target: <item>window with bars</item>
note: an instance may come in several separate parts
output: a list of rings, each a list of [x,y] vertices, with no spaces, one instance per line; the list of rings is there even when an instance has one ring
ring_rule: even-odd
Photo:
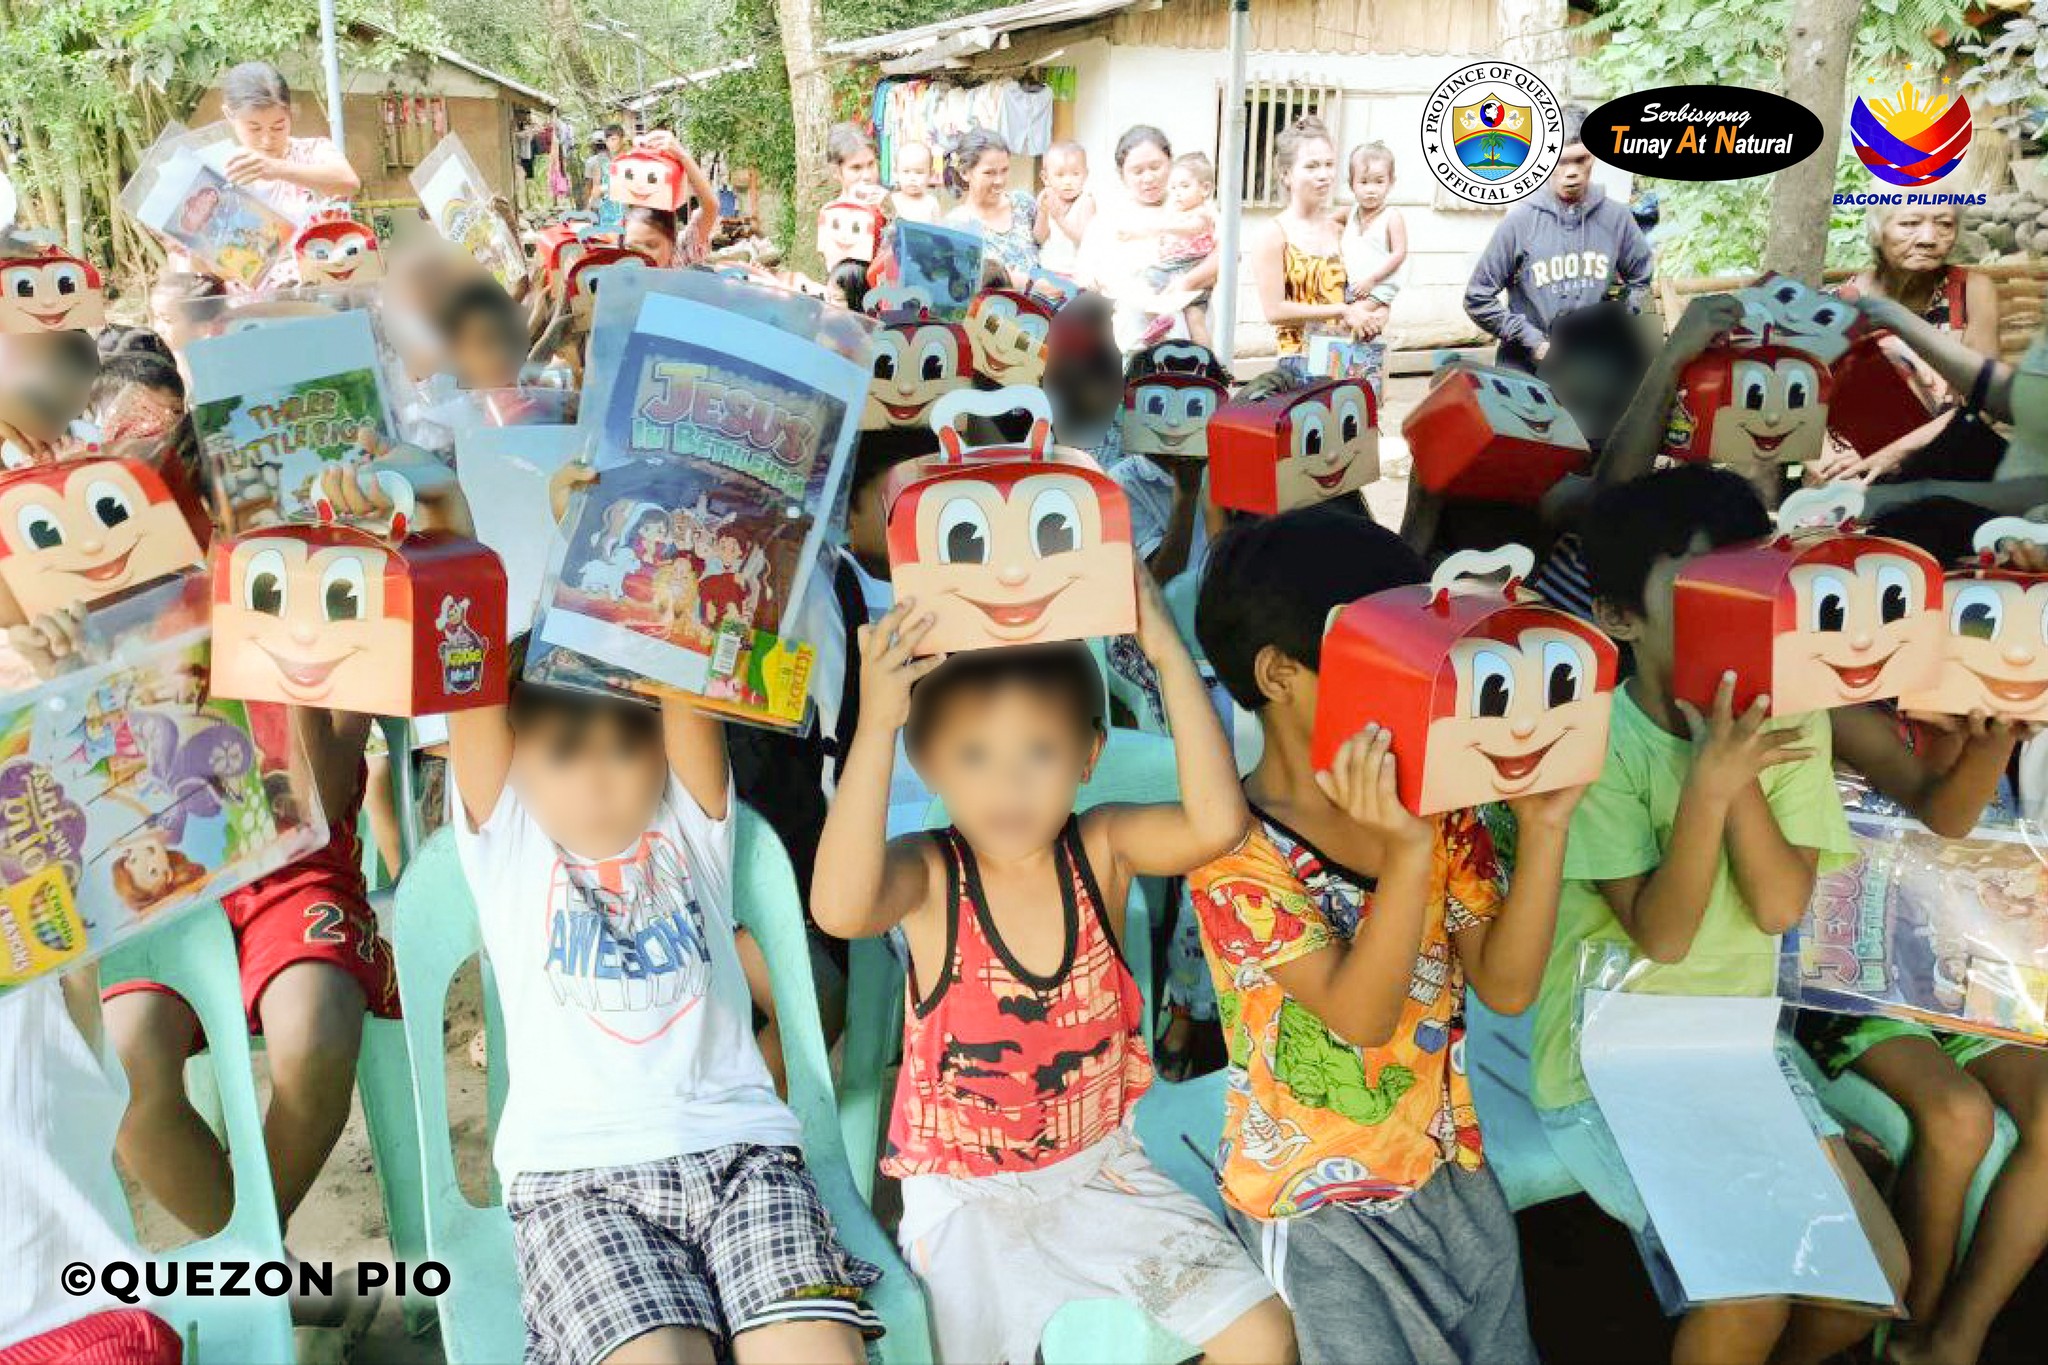
[[[1243,171],[1243,204],[1248,207],[1284,207],[1288,194],[1276,167],[1275,146],[1278,136],[1294,119],[1306,115],[1319,116],[1329,127],[1333,141],[1342,137],[1336,125],[1342,91],[1332,86],[1249,82],[1245,94],[1246,138]],[[1228,112],[1224,105],[1228,90],[1219,90],[1218,146],[1215,158],[1220,170],[1223,153],[1221,142]]]

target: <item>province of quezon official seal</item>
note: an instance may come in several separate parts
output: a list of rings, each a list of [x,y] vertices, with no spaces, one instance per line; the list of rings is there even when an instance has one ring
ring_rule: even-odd
[[[1437,181],[1456,195],[1477,205],[1504,206],[1522,199],[1546,182],[1562,152],[1562,116],[1556,96],[1535,73],[1512,63],[1489,59],[1458,68],[1436,86],[1425,104],[1421,133],[1426,160]]]

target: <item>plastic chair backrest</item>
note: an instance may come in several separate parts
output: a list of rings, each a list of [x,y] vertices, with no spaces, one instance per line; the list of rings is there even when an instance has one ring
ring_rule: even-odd
[[[164,1259],[183,1262],[249,1261],[258,1263],[283,1260],[283,1247],[253,1072],[235,943],[224,912],[216,905],[193,910],[109,955],[102,965],[103,986],[137,978],[161,983],[182,997],[198,1017],[208,1042],[207,1059],[220,1100],[234,1190],[233,1212],[226,1227],[217,1234],[167,1253]],[[294,1341],[287,1300],[266,1298],[210,1298],[172,1299],[155,1309],[187,1341],[187,1360],[195,1365],[293,1359]]]

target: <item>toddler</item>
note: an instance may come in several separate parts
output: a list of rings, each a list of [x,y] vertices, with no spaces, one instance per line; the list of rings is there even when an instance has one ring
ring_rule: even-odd
[[[1039,196],[1035,236],[1040,244],[1039,263],[1046,271],[1071,276],[1077,264],[1079,244],[1096,212],[1095,198],[1085,190],[1089,167],[1085,150],[1077,141],[1062,141],[1049,147],[1041,160],[1041,174],[1044,184]]]
[[[921,142],[907,142],[896,148],[894,156],[894,176],[896,187],[891,199],[894,215],[900,219],[928,223],[938,223],[941,211],[937,196],[931,192],[933,161],[931,147]]]
[[[1204,347],[1211,344],[1206,319],[1206,289],[1192,294],[1182,303],[1178,282],[1216,252],[1216,210],[1212,201],[1215,179],[1213,163],[1202,153],[1187,153],[1173,160],[1167,190],[1168,218],[1152,230],[1159,238],[1159,261],[1142,275],[1147,285],[1162,296],[1163,313],[1156,317],[1144,336],[1147,344],[1168,338],[1172,331],[1172,314],[1180,313],[1190,339]]]
[[[1130,1130],[1134,1106],[1153,1078],[1141,1031],[1143,1002],[1118,945],[1133,878],[1182,875],[1243,837],[1246,816],[1228,746],[1155,586],[1143,580],[1138,637],[1159,670],[1174,730],[1182,805],[1099,806],[1076,818],[1074,801],[1102,753],[1101,682],[1081,643],[980,650],[945,660],[912,656],[935,618],[906,598],[862,634],[861,716],[821,841],[812,910],[821,928],[845,936],[879,935],[900,924],[909,952],[903,1062],[882,1170],[903,1180],[899,1242],[927,1288],[940,1359],[956,1363],[1033,1362],[1045,1324],[1067,1300],[1116,1296],[1133,1301],[1212,1361],[1284,1362],[1294,1357],[1285,1308],[1226,1229],[1152,1164]],[[886,839],[888,795],[899,729],[917,770],[945,802],[954,827]]]
[[[1346,273],[1346,302],[1368,299],[1389,306],[1401,287],[1408,253],[1406,225],[1401,213],[1388,203],[1394,180],[1395,161],[1392,151],[1382,142],[1371,142],[1355,147],[1349,159],[1349,180],[1357,205],[1346,217],[1341,240],[1341,251]]]

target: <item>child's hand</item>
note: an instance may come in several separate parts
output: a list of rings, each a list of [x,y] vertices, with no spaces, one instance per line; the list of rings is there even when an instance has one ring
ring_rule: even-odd
[[[599,472],[587,464],[572,462],[559,467],[548,479],[548,494],[552,515],[558,524],[565,521],[573,494],[596,485],[599,480]]]
[[[1313,774],[1318,787],[1346,816],[1364,828],[1378,834],[1398,849],[1428,848],[1435,837],[1435,822],[1409,813],[1399,800],[1396,759],[1391,751],[1392,732],[1371,723],[1341,746],[1329,770]]]
[[[1810,757],[1814,751],[1799,744],[1800,732],[1785,728],[1763,729],[1769,706],[1768,695],[1759,695],[1739,718],[1732,713],[1736,674],[1726,671],[1716,692],[1711,715],[1703,717],[1696,707],[1680,699],[1677,703],[1692,732],[1696,760],[1687,784],[1716,800],[1730,800],[1769,767]]]
[[[1141,562],[1137,568],[1137,608],[1136,639],[1144,655],[1154,663],[1184,648],[1170,610],[1164,600],[1162,590],[1148,568]]]
[[[1713,293],[1695,297],[1688,305],[1673,329],[1667,345],[1674,358],[1682,362],[1695,358],[1718,339],[1740,325],[1744,318],[1744,305],[1732,294]]]
[[[475,533],[468,503],[452,469],[426,452],[410,445],[390,446],[390,455],[363,464],[329,463],[320,474],[319,495],[342,518],[372,520],[388,516],[394,509],[393,499],[375,476],[384,471],[398,474],[409,486],[424,513],[420,527],[440,527],[468,537]]]
[[[913,615],[916,605],[915,598],[904,598],[872,625],[862,626],[857,633],[862,665],[860,711],[863,728],[872,722],[897,731],[907,723],[912,685],[943,663],[946,655],[915,658],[911,652],[936,623],[935,613],[926,612]]]
[[[84,627],[86,612],[84,605],[76,604],[56,612],[44,613],[25,624],[9,627],[8,643],[39,678],[49,679],[63,671],[63,660],[85,656],[86,650]]]
[[[1544,828],[1562,833],[1568,829],[1575,809],[1588,788],[1582,785],[1516,798],[1507,803],[1521,830]]]

